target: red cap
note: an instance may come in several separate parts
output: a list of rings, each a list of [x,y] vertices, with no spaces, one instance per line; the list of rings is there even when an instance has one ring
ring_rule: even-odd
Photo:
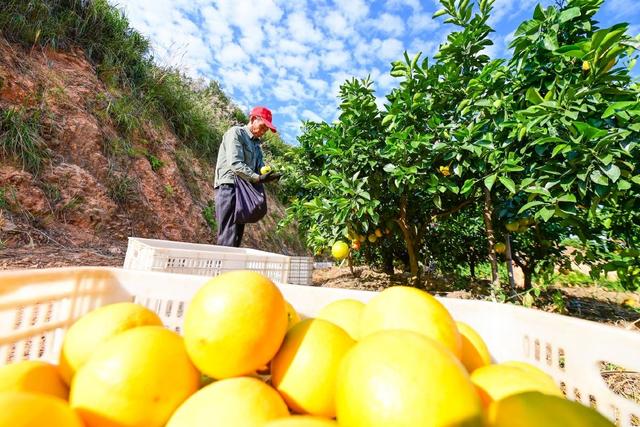
[[[272,122],[272,112],[265,107],[254,107],[250,113],[250,117],[260,117],[264,121],[268,128],[274,132],[278,132]]]

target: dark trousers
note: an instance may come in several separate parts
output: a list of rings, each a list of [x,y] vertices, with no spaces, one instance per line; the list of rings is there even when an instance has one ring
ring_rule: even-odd
[[[235,224],[235,187],[231,184],[221,184],[217,189],[215,197],[216,218],[218,229],[217,245],[236,247],[240,246],[244,230],[245,224]]]

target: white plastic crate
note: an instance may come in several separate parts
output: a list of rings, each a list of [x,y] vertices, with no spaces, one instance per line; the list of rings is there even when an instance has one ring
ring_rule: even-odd
[[[158,313],[167,327],[180,332],[184,314],[191,298],[207,279],[201,276],[144,272],[102,267],[79,267],[41,270],[23,270],[0,272],[0,365],[26,359],[57,360],[65,330],[80,316],[99,306],[121,301],[133,301],[144,305]],[[606,361],[636,372],[640,370],[640,334],[619,328],[515,306],[478,301],[440,298],[457,320],[467,322],[484,337],[495,361],[520,360],[534,364],[553,376],[570,399],[581,401],[585,405],[594,404],[598,410],[621,426],[635,426],[640,415],[640,405],[615,394],[610,390],[600,376],[600,362]],[[374,296],[374,292],[278,284],[286,299],[305,317],[313,316],[319,308],[336,299],[354,298],[365,302]]]
[[[226,271],[245,269],[261,273],[278,282],[305,285],[312,285],[313,258],[309,257],[294,257],[247,248],[240,248],[152,239],[129,237],[128,247],[123,268],[128,269],[146,271],[154,271],[211,276],[215,276]]]

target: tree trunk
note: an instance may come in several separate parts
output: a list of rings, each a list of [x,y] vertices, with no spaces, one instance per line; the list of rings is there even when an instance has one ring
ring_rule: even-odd
[[[419,276],[418,263],[415,245],[416,243],[416,238],[407,217],[407,199],[404,195],[401,200],[400,211],[400,217],[396,220],[403,234],[409,257],[410,270],[412,276],[416,282]]]
[[[528,269],[523,269],[524,279],[524,290],[528,290],[532,289],[532,279],[533,269],[526,268]]]
[[[383,267],[386,274],[392,275],[394,272],[394,267],[393,262],[394,260],[392,252],[388,252],[383,254]]]
[[[494,289],[500,286],[498,272],[497,255],[495,251],[495,235],[492,221],[493,209],[490,190],[484,187],[485,202],[484,205],[483,216],[489,248],[489,255],[491,263],[492,276],[492,280],[491,284]]]
[[[511,242],[510,235],[508,232],[506,235],[505,242],[506,246],[505,255],[506,262],[508,273],[510,290],[512,294],[515,294],[515,282],[513,268],[513,264],[511,248]]]
[[[475,279],[476,277],[475,273],[475,269],[476,265],[475,260],[471,259],[469,263],[470,270],[470,274],[471,278]]]

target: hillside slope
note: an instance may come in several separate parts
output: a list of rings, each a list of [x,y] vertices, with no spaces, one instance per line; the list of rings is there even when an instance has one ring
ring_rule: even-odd
[[[213,205],[212,164],[199,158],[185,146],[162,118],[139,118],[135,110],[124,110],[121,101],[127,96],[119,88],[107,87],[81,49],[61,51],[37,47],[31,50],[0,37],[0,138],[4,134],[0,155],[0,249],[10,252],[27,244],[78,247],[124,247],[128,236],[135,236],[205,243],[213,243],[215,232]],[[283,207],[271,196],[268,217],[258,224],[247,227],[244,246],[284,253],[305,253],[293,227],[276,233],[276,223],[283,215]],[[11,155],[6,144],[16,144],[26,155],[21,158]]]

